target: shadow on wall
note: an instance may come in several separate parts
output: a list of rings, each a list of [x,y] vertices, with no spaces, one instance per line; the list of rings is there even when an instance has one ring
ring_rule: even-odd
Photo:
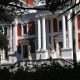
[[[16,50],[12,56],[12,60],[14,60],[14,62],[19,61],[23,60],[22,59],[22,54],[19,54]]]
[[[36,53],[31,53],[32,59],[32,60],[36,60]]]
[[[22,54],[17,52],[16,50],[13,56],[14,57],[14,61],[23,61],[23,59],[26,59],[22,57],[24,56]],[[31,53],[32,60],[36,60],[36,53]],[[25,58],[27,59],[27,57]],[[16,59],[15,60],[15,58],[16,58]]]

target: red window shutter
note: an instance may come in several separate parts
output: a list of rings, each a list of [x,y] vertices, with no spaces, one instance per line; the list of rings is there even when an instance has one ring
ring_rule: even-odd
[[[32,30],[33,25],[32,22],[33,21],[29,22],[28,23],[28,31]]]
[[[77,21],[78,29],[80,29],[80,15],[77,16]]]
[[[57,32],[58,31],[57,26],[57,19],[55,17],[53,20],[53,24],[54,30],[53,28],[54,32]]]
[[[17,35],[20,36],[21,36],[21,24],[19,22],[17,25]]]
[[[78,44],[80,50],[80,33],[78,33]]]
[[[28,21],[28,34],[31,34],[29,35],[35,34],[35,22],[34,21],[30,21],[29,23]]]
[[[26,0],[26,4],[31,5],[33,5],[33,0]]]
[[[21,41],[22,40],[18,39],[18,47],[22,46],[21,45]]]
[[[18,43],[17,50],[20,55],[21,53],[21,40],[19,38]]]

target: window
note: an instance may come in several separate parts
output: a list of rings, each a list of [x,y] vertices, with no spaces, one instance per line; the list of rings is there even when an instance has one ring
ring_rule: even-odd
[[[23,56],[24,58],[28,58],[28,46],[27,45],[23,45]]]
[[[66,32],[68,30],[67,25],[67,16],[65,17],[66,23]]]
[[[62,31],[62,21],[59,21],[59,31]]]
[[[35,53],[35,44],[33,40],[29,40],[29,44],[31,48],[30,52],[31,50],[31,53]]]
[[[5,58],[8,59],[8,46],[6,46],[5,51]]]
[[[77,21],[78,29],[80,29],[80,15],[77,16]]]
[[[17,35],[20,36],[21,36],[21,24],[19,22],[17,25]]]
[[[27,26],[23,26],[23,30],[24,34],[27,34]]]
[[[50,25],[50,20],[48,20],[49,32],[50,34],[51,30]]]
[[[17,49],[18,53],[21,54],[21,40],[18,40],[18,44]]]
[[[57,30],[57,19],[55,17],[53,20],[53,24],[54,28],[53,31],[56,32],[57,32],[58,28]]]
[[[5,27],[4,30],[4,34],[7,35],[7,27]]]
[[[28,21],[28,34],[30,35],[34,35],[35,33],[35,22],[34,21],[30,21],[29,23]]]
[[[21,53],[21,46],[17,46],[17,51],[20,55]]]

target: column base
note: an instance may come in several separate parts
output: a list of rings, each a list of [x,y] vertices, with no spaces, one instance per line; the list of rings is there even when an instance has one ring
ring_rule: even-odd
[[[17,53],[15,54],[10,54],[8,55],[9,59],[9,61],[13,63],[14,62],[16,62],[20,60],[21,56],[22,55]]]
[[[73,59],[73,49],[69,48],[62,48],[61,51],[61,58],[66,59]]]
[[[80,50],[77,50],[76,53],[77,62],[80,62]]]
[[[36,53],[36,60],[44,59],[48,59],[48,50],[37,50]]]

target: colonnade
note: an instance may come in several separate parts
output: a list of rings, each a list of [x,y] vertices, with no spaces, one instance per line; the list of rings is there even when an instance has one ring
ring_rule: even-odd
[[[38,19],[38,50],[41,50],[42,49],[42,50],[46,50],[46,25],[45,24],[47,24],[45,23],[45,17],[42,17],[42,20],[41,20],[41,18]],[[41,22],[41,21],[43,21]],[[42,25],[41,25],[42,24]]]
[[[63,36],[63,47],[64,49],[68,48],[72,48],[73,44],[72,37],[72,23],[70,17],[71,19],[71,15],[70,12],[67,16],[67,30],[66,32],[66,17],[65,19],[66,16],[64,15],[62,15],[62,27],[63,31],[62,29],[63,34],[62,32]],[[67,41],[67,39],[68,39],[68,40]]]

